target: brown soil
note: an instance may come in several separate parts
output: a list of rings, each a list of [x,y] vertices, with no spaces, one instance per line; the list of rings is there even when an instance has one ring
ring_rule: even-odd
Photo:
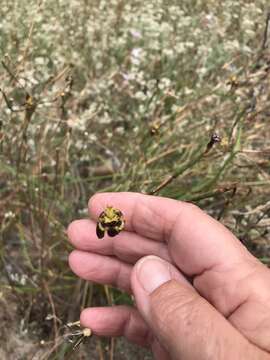
[[[9,295],[8,300],[0,291],[0,321],[1,325],[0,330],[0,359],[3,360],[84,360],[114,360],[112,359],[122,360],[126,359],[131,360],[152,360],[152,355],[146,350],[138,347],[122,338],[114,339],[113,354],[111,350],[111,339],[100,339],[94,336],[90,338],[85,343],[80,345],[75,351],[71,351],[64,355],[63,350],[63,346],[53,355],[48,355],[53,345],[53,342],[47,343],[42,341],[42,337],[35,328],[36,323],[31,333],[27,328],[18,314],[18,309],[19,305],[16,296]],[[66,346],[70,346],[67,341]]]

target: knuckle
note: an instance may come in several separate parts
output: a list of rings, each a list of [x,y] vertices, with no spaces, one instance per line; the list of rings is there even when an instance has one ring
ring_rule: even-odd
[[[196,204],[190,202],[186,202],[185,204],[186,210],[192,213],[195,212],[199,212],[203,211],[198,207],[200,206],[194,205]]]
[[[169,227],[168,233],[167,233],[165,238],[170,239],[174,236],[176,229],[179,225],[179,223],[181,223],[187,219],[193,219],[198,213],[202,213],[202,211],[198,206],[194,204],[189,202],[179,201],[179,209],[178,213],[173,222]]]

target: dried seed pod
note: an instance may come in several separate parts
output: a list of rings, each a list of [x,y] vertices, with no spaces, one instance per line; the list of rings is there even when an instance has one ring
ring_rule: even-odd
[[[123,215],[121,211],[113,207],[109,206],[107,206],[103,212],[99,216],[96,228],[96,233],[98,238],[103,238],[106,232],[109,236],[113,237],[119,234],[124,228],[124,223],[125,223]]]

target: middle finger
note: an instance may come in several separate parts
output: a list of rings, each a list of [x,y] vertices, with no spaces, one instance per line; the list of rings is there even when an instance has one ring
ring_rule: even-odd
[[[98,254],[114,256],[128,263],[133,264],[137,262],[141,257],[149,255],[155,255],[167,261],[171,261],[166,243],[154,241],[132,232],[123,231],[115,237],[110,237],[106,235],[104,239],[98,239],[96,235],[96,224],[93,220],[83,219],[74,221],[69,225],[67,233],[70,241],[78,250],[89,251]]]
[[[123,290],[127,292],[127,293],[131,293],[131,284],[130,279],[133,266],[123,262],[113,257],[95,254],[83,251],[75,250],[69,255],[69,265],[71,269],[76,275],[85,280],[92,281],[96,283],[110,285]]]

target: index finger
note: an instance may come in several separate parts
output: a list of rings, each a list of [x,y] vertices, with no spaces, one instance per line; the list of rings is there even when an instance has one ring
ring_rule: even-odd
[[[145,195],[139,193],[125,192],[121,192],[117,193],[103,193],[95,194],[89,201],[89,210],[91,219],[97,220],[101,212],[108,206],[112,206],[119,209],[123,213],[125,221],[125,230],[136,233],[153,240],[161,241],[165,241],[168,236],[174,221],[181,209],[179,206],[180,202],[170,199]]]
[[[208,215],[195,205],[171,199],[161,197],[145,195],[137,193],[121,192],[119,193],[102,193],[94,195],[89,201],[89,207],[90,215],[93,219],[97,219],[106,206],[112,206],[118,208],[123,212],[125,220],[125,230],[135,232],[147,238],[158,241],[163,241],[167,243],[171,257],[179,268],[185,273],[192,276],[200,274],[206,270],[212,268],[218,264],[232,264],[239,261],[242,257],[250,256],[246,249],[234,236],[229,230],[220,223]]]

